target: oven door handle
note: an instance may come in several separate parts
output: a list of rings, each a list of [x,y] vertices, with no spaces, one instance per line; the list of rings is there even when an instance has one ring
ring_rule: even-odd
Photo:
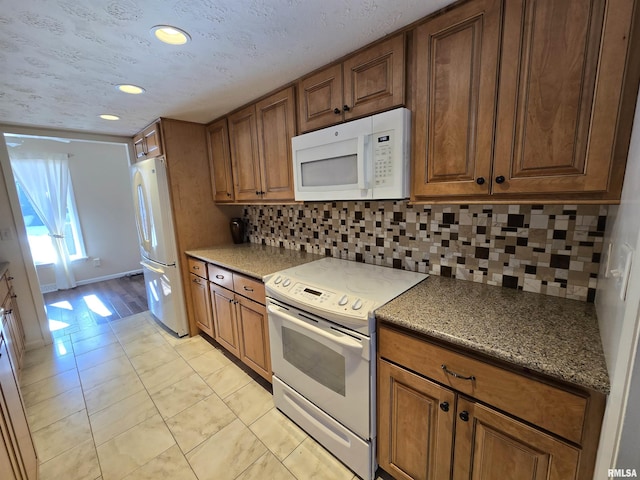
[[[343,337],[337,337],[327,332],[323,329],[316,327],[293,316],[285,312],[279,308],[273,305],[269,305],[267,309],[269,313],[281,317],[287,321],[292,323],[302,328],[325,338],[339,345],[353,350],[362,351],[363,349],[363,343],[354,338],[351,338],[346,335]]]

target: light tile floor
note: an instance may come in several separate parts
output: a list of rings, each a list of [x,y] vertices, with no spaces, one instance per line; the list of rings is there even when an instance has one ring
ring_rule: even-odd
[[[21,378],[21,388],[40,463],[40,480],[141,480],[148,479],[195,480],[296,480],[351,480],[357,477],[274,407],[268,383],[256,375],[249,374],[236,361],[201,337],[179,339],[167,332],[147,312],[97,325],[88,325],[71,334],[57,337],[53,345],[27,352]]]

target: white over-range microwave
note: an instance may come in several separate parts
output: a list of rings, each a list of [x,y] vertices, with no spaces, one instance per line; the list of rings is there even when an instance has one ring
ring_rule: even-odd
[[[407,108],[399,108],[298,136],[292,138],[294,185],[295,183],[295,199],[301,201],[317,201],[379,199],[401,199],[409,197],[409,172],[411,116]]]

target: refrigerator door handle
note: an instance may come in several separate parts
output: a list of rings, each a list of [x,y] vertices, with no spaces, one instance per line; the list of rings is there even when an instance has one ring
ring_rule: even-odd
[[[162,270],[154,267],[145,262],[141,261],[140,263],[143,267],[147,268],[152,271],[159,274],[163,274],[166,273]]]

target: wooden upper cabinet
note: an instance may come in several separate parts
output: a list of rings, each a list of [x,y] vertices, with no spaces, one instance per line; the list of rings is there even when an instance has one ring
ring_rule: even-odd
[[[220,203],[233,201],[234,199],[232,171],[227,119],[223,118],[207,126],[207,135],[210,171],[214,201]]]
[[[337,64],[322,70],[299,81],[298,88],[299,94],[298,113],[300,125],[300,131],[304,132],[325,127],[342,121],[343,96],[342,75],[342,64]]]
[[[259,165],[257,161],[258,155],[257,128],[255,103],[227,117],[229,124],[230,147],[232,163],[235,200],[255,200],[261,198],[260,194],[261,190]]]
[[[348,58],[340,64],[333,65],[300,80],[298,84],[299,94],[298,110],[300,131],[303,132],[321,128],[343,121],[390,109],[404,104],[405,96],[405,38],[403,33],[376,44]]]
[[[345,120],[363,116],[390,109],[404,104],[405,96],[405,60],[404,49],[405,39],[404,35],[400,34],[372,46],[361,52],[350,57],[343,62],[343,111]]]
[[[473,0],[432,18],[416,28],[414,38],[414,71],[415,113],[412,201],[461,201],[616,202],[620,196],[640,72],[640,60],[628,54],[635,0],[518,0],[503,2],[492,0]]]
[[[620,41],[629,28],[608,19],[603,32],[603,23],[606,0],[538,0],[534,2],[510,1],[505,4],[504,31],[494,166],[494,180],[501,175],[506,181],[494,186],[494,193],[537,193],[607,191],[614,143],[612,129],[616,123],[618,102],[622,85],[621,78],[626,52],[626,42]],[[618,71],[605,71],[598,63],[601,44],[603,60],[609,55],[618,56]],[[609,28],[617,28],[619,51],[608,50],[607,39],[614,35]],[[609,1],[611,12],[631,1]],[[602,105],[601,97],[607,97],[612,105]]]
[[[216,193],[215,201],[231,201],[289,201],[294,199],[291,139],[296,133],[295,108],[295,96],[293,87],[289,87],[244,108],[228,117],[231,169],[228,178],[222,178],[222,174],[215,171],[225,171],[222,166],[213,165]],[[218,183],[223,189],[232,176],[234,196],[218,195]],[[211,151],[212,162],[222,163],[223,155],[222,148],[218,147],[219,152]],[[225,135],[220,131],[219,144]],[[210,143],[214,142],[210,133]]]
[[[413,175],[413,197],[429,196],[489,194],[492,156],[493,131],[500,39],[501,2],[497,0],[477,0],[462,5],[428,21],[417,28],[414,36],[416,58]]]
[[[262,200],[292,200],[294,196],[291,139],[296,133],[294,88],[290,87],[266,98],[256,104],[258,151],[259,149],[259,166],[261,181]]]
[[[153,123],[133,138],[134,149],[135,155],[137,160],[142,160],[147,158],[151,158],[162,155],[162,149],[160,127],[160,121]]]

